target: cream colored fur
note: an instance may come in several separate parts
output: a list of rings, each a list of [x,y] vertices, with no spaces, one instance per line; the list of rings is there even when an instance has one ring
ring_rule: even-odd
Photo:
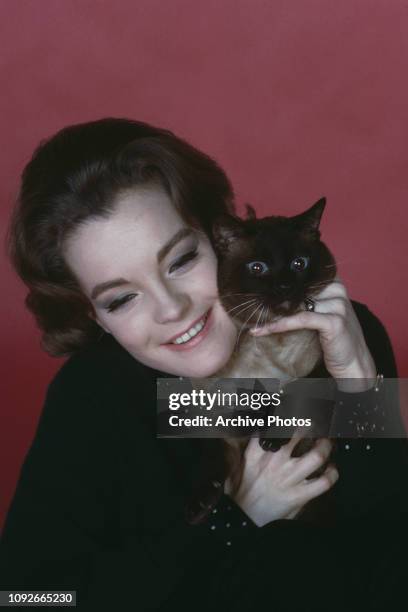
[[[309,374],[320,359],[322,354],[317,332],[313,330],[299,330],[269,335],[261,337],[256,337],[244,332],[238,348],[233,354],[226,366],[216,373],[216,378],[278,378],[283,382],[294,378],[303,377]]]

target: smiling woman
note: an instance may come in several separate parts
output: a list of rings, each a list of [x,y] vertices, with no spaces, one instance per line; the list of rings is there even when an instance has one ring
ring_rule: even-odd
[[[266,452],[254,437],[238,460],[234,449],[219,439],[157,439],[156,434],[156,384],[159,376],[208,377],[222,370],[234,351],[238,330],[219,300],[217,280],[218,263],[212,230],[218,216],[235,211],[232,184],[215,161],[169,131],[132,120],[109,118],[65,128],[39,145],[23,172],[20,192],[9,232],[10,254],[16,270],[28,288],[26,303],[42,332],[42,347],[52,355],[69,357],[50,384],[35,436],[25,459],[3,531],[0,546],[0,590],[76,590],[78,607],[85,609],[205,610],[212,606],[236,612],[259,605],[264,609],[273,599],[273,610],[317,610],[319,599],[326,609],[352,610],[352,597],[365,602],[368,582],[370,602],[384,602],[388,596],[385,563],[390,561],[392,581],[401,567],[395,563],[396,540],[380,529],[381,584],[371,559],[379,557],[371,540],[372,526],[392,517],[385,525],[396,530],[407,503],[402,484],[408,464],[405,440],[381,440],[395,444],[373,446],[369,458],[356,444],[352,455],[349,443],[319,478],[306,479],[325,463],[331,452],[331,440],[321,439],[301,457],[292,457],[296,436],[276,452]],[[397,376],[390,342],[382,325],[364,306],[349,302],[342,286],[336,288],[336,296],[325,296],[326,313],[303,313],[302,326],[318,320],[328,371],[336,375],[339,355],[347,362],[350,377]],[[307,502],[333,491],[338,522],[329,533],[323,524],[307,524],[298,517]],[[385,409],[398,415],[398,403],[390,402]],[[333,317],[333,304],[347,315]],[[367,397],[365,392],[352,400],[350,406]],[[229,484],[240,468],[237,487]],[[331,334],[330,321],[336,321],[337,334]],[[275,577],[272,594],[269,587],[271,574]],[[354,546],[354,535],[364,546]]]
[[[65,128],[39,146],[23,172],[18,204],[13,215],[9,233],[10,256],[18,273],[29,288],[26,304],[33,313],[43,334],[43,348],[53,356],[68,356],[100,337],[101,328],[97,320],[107,313],[112,314],[130,308],[129,302],[141,299],[134,294],[143,266],[149,261],[149,274],[153,273],[151,261],[156,265],[151,287],[142,296],[143,304],[152,299],[151,290],[157,291],[161,301],[166,293],[158,290],[158,271],[162,280],[161,289],[178,286],[177,280],[195,259],[201,259],[207,270],[215,265],[215,257],[209,245],[208,238],[214,218],[221,213],[234,210],[234,198],[231,184],[223,171],[214,160],[167,130],[130,120],[109,118]],[[182,312],[184,319],[180,325],[171,324],[169,336],[191,322],[196,314],[187,310]],[[87,276],[79,280],[79,269],[84,270]],[[202,247],[205,251],[204,256],[194,252]],[[123,240],[127,240],[125,248],[121,249]],[[168,266],[164,281],[164,265]],[[186,298],[181,297],[177,309]],[[65,250],[70,254],[68,263]]]
[[[83,292],[92,302],[94,319],[106,332],[111,333],[131,355],[147,366],[173,374],[199,377],[210,376],[221,368],[231,356],[236,336],[236,328],[218,300],[216,280],[217,261],[209,239],[203,231],[186,226],[164,189],[153,186],[117,195],[113,203],[113,211],[109,217],[96,219],[83,224],[64,241],[63,253],[64,259],[77,280]]]

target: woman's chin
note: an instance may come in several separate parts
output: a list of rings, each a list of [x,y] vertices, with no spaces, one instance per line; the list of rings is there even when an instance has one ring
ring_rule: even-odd
[[[226,366],[229,361],[231,356],[228,354],[222,359],[218,359],[216,363],[213,361],[209,364],[208,362],[204,363],[200,366],[200,364],[194,364],[191,373],[187,375],[193,378],[208,378],[217,377],[218,373]]]

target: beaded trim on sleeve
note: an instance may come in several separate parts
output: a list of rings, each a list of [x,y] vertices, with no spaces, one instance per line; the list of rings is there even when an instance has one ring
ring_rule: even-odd
[[[336,399],[330,433],[331,437],[349,437],[351,438],[380,437],[385,434],[386,426],[386,412],[384,403],[384,376],[378,373],[374,386],[366,391],[352,393],[336,390]]]

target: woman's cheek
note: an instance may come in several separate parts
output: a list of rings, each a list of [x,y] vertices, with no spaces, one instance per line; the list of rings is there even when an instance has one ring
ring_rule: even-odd
[[[217,278],[217,270],[211,259],[207,259],[203,264],[203,265],[199,271],[198,285],[201,290],[212,295],[218,293]]]
[[[148,345],[148,337],[143,330],[149,329],[149,324],[138,316],[139,317],[124,317],[119,321],[115,322],[115,324],[112,328],[112,334],[115,336],[119,343],[126,347],[133,347],[137,349],[142,349]]]

